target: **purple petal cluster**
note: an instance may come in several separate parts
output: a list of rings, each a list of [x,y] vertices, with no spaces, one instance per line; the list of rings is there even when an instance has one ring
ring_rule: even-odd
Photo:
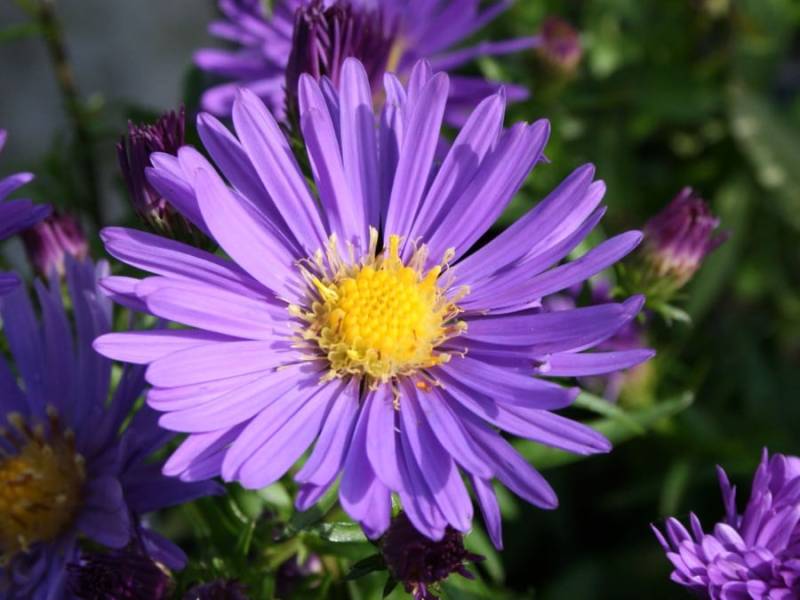
[[[108,228],[101,233],[109,254],[153,276],[107,278],[102,285],[119,303],[183,325],[181,329],[103,335],[94,345],[102,355],[147,366],[148,406],[163,413],[160,425],[189,435],[167,462],[164,473],[192,482],[218,476],[257,489],[277,481],[309,450],[310,454],[294,477],[301,486],[295,503],[301,511],[315,504],[338,479],[341,506],[375,539],[390,527],[391,495],[396,492],[413,526],[431,539],[442,539],[448,527],[464,533],[472,527],[473,507],[467,484],[472,487],[496,546],[502,545],[500,513],[491,482],[496,479],[529,503],[552,510],[558,504],[554,491],[497,430],[583,455],[609,451],[610,443],[593,429],[552,412],[569,406],[579,392],[534,375],[573,377],[600,374],[636,365],[653,355],[649,350],[583,353],[611,337],[640,311],[642,298],[555,313],[542,310],[542,298],[593,276],[629,253],[642,239],[637,231],[615,236],[571,263],[560,264],[600,222],[605,188],[589,165],[579,168],[538,205],[497,238],[471,253],[543,156],[550,129],[547,121],[503,127],[506,100],[502,92],[485,99],[472,113],[441,163],[435,160],[450,84],[449,78],[422,61],[412,70],[407,89],[395,76],[386,76],[386,102],[376,123],[367,71],[353,58],[343,66],[339,93],[305,75],[299,82],[300,121],[316,191],[311,190],[276,119],[253,92],[243,89],[233,105],[234,134],[208,113],[198,116],[198,131],[216,167],[195,149],[185,146],[176,155],[154,154],[148,180],[187,218],[219,244],[228,259],[167,239],[130,229]]]
[[[172,581],[165,571],[156,564],[145,554],[133,548],[105,553],[82,554],[78,561],[67,566],[68,576],[67,589],[77,597],[86,600],[166,600],[171,597]]]
[[[43,205],[33,205],[30,200],[7,200],[9,195],[33,179],[33,175],[29,173],[18,173],[0,180],[0,242],[44,219],[50,213],[50,207]],[[12,290],[20,282],[15,274],[0,272],[0,297]],[[7,134],[5,130],[0,130],[0,152],[5,145]]]
[[[219,0],[219,7],[225,18],[210,25],[212,35],[236,45],[235,50],[205,49],[196,52],[195,61],[199,67],[228,81],[207,91],[202,100],[204,109],[219,116],[229,116],[238,87],[246,87],[260,97],[279,120],[284,118],[286,89],[293,95],[300,64],[308,65],[314,74],[313,61],[293,64],[288,81],[286,75],[289,56],[321,48],[340,48],[343,52],[327,54],[332,59],[325,67],[328,74],[338,71],[344,59],[351,57],[359,59],[373,75],[383,67],[406,81],[416,61],[428,59],[436,70],[453,71],[481,56],[505,54],[536,47],[541,39],[537,36],[494,42],[483,42],[462,48],[463,43],[511,6],[508,1],[499,1],[483,7],[480,0],[425,0],[412,2],[405,0],[277,0],[271,15],[266,15],[262,0]],[[517,86],[492,82],[476,76],[452,75],[447,121],[461,125],[475,104],[504,85],[510,101],[527,98],[527,89]],[[309,16],[331,7],[336,11],[347,12],[350,23],[358,23],[357,41],[336,39],[343,32],[333,27],[309,27]],[[373,92],[380,93],[381,74],[372,77]],[[336,25],[336,20],[326,19],[328,25]],[[305,11],[295,18],[298,9]]]
[[[714,600],[787,600],[800,597],[800,458],[775,454],[771,458],[765,450],[760,464],[754,476],[750,498],[743,513],[736,512],[736,488],[731,485],[724,470],[717,468],[726,514],[723,520],[715,525],[712,533],[706,533],[695,515],[690,515],[691,531],[674,518],[667,520],[665,534],[654,527],[654,531],[673,565],[672,580],[704,597]]]
[[[116,388],[111,390],[111,363],[91,349],[94,338],[111,330],[111,302],[97,291],[97,278],[108,275],[108,266],[66,259],[66,282],[75,319],[75,336],[62,299],[60,282],[54,274],[49,286],[37,281],[36,290],[42,317],[37,321],[33,304],[21,287],[4,297],[0,312],[14,365],[0,358],[0,482],[0,548],[5,564],[0,570],[0,592],[4,598],[37,600],[72,597],[65,589],[65,565],[78,560],[78,537],[84,536],[106,548],[120,549],[135,541],[155,559],[173,568],[180,567],[186,558],[176,546],[141,525],[140,516],[217,490],[214,483],[189,484],[162,476],[161,466],[148,458],[172,436],[158,428],[154,412],[147,408],[138,411],[128,425],[124,426],[145,385],[141,368],[126,368]]]

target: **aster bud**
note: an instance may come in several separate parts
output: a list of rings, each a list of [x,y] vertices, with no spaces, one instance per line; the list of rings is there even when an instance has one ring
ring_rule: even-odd
[[[415,600],[428,600],[437,598],[431,591],[431,586],[446,579],[451,573],[457,573],[470,579],[474,577],[466,568],[465,563],[482,561],[483,557],[470,552],[464,547],[463,534],[449,527],[440,541],[433,541],[418,532],[405,513],[401,512],[393,520],[381,542],[381,548],[384,559],[391,576],[398,582],[403,584],[406,591],[411,594]]]
[[[134,550],[121,550],[108,553],[99,553],[83,554],[78,561],[67,566],[68,576],[68,589],[76,596],[84,600],[106,600],[112,598],[116,600],[165,600],[170,597],[172,590],[172,578],[147,556]]]
[[[171,111],[163,115],[153,124],[136,125],[129,121],[127,136],[123,136],[117,146],[118,162],[134,209],[147,226],[155,233],[194,245],[204,247],[208,245],[208,239],[177,211],[147,180],[146,169],[151,166],[150,155],[155,152],[162,152],[175,155],[185,143],[185,110],[182,106],[177,112]]]
[[[645,242],[643,250],[645,261],[655,277],[668,280],[670,286],[676,290],[684,286],[693,276],[707,256],[727,239],[728,232],[717,232],[720,220],[714,216],[706,202],[690,188],[686,187],[674,198],[670,204],[648,222],[644,228]]]
[[[245,587],[240,583],[234,580],[220,580],[195,586],[183,595],[183,600],[248,600]]]
[[[583,51],[579,32],[569,23],[560,17],[550,16],[543,21],[539,35],[540,41],[536,51],[539,58],[545,65],[550,70],[561,75],[570,75],[574,73],[579,65],[583,55]]]
[[[50,216],[22,232],[21,236],[24,243],[28,259],[33,268],[43,277],[47,277],[54,271],[60,276],[64,276],[65,268],[65,257],[68,255],[80,260],[85,259],[90,251],[88,241],[78,220],[72,215],[61,212],[55,210]]]
[[[354,5],[347,0],[339,0],[328,7],[323,0],[313,0],[297,10],[291,51],[286,72],[287,112],[295,121],[297,117],[297,90],[300,76],[306,72],[318,80],[324,76],[330,78],[334,85],[338,87],[341,69],[346,58],[355,57],[362,62],[367,72],[373,90],[379,89],[383,75],[388,69],[397,33],[397,27],[388,21],[378,8]]]

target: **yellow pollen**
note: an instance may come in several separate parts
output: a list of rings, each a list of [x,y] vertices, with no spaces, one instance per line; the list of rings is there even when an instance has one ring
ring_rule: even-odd
[[[85,473],[83,457],[76,453],[72,433],[61,429],[55,410],[48,410],[50,434],[46,435],[43,426],[39,425],[31,429],[21,416],[15,413],[8,416],[8,420],[14,427],[13,431],[2,430],[2,435],[8,443],[16,449],[16,453],[6,456],[0,453],[0,564],[8,561],[18,552],[27,550],[31,544],[53,540],[72,522],[79,508]]]
[[[454,319],[460,311],[452,299],[448,299],[440,283],[441,265],[423,272],[427,249],[418,249],[408,264],[404,264],[399,255],[400,237],[390,235],[388,248],[380,256],[374,252],[377,236],[373,231],[371,251],[361,265],[345,266],[338,257],[333,238],[328,249],[329,268],[323,277],[307,275],[315,293],[308,313],[294,306],[294,314],[308,322],[302,339],[315,342],[330,364],[329,377],[356,375],[365,376],[370,384],[384,382],[398,375],[406,375],[450,360],[449,354],[437,351],[438,345],[463,330],[464,324]]]

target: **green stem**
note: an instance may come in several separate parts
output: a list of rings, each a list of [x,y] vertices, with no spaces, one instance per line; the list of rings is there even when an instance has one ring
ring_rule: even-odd
[[[63,27],[55,11],[55,0],[39,0],[35,2],[24,2],[23,6],[29,11],[39,24],[55,74],[56,79],[73,131],[77,157],[86,186],[86,201],[81,200],[80,204],[84,204],[97,226],[101,224],[101,212],[98,171],[92,136],[65,43]]]

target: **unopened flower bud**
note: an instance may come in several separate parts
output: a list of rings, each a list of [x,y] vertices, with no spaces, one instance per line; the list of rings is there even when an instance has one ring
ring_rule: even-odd
[[[644,259],[651,272],[650,278],[666,279],[671,289],[676,290],[684,286],[694,275],[708,255],[727,239],[728,232],[718,232],[719,219],[713,215],[707,203],[688,186],[674,198],[670,204],[648,222],[644,228],[645,242],[643,250]]]
[[[541,61],[551,70],[562,75],[570,75],[574,73],[579,65],[583,54],[583,50],[579,33],[570,23],[559,17],[551,16],[543,21],[539,35],[540,42],[537,48],[537,54]]]
[[[153,124],[136,125],[129,121],[128,135],[123,137],[117,145],[118,161],[134,210],[152,231],[160,235],[202,247],[208,246],[209,242],[206,237],[174,208],[147,180],[146,169],[151,166],[150,155],[156,152],[161,152],[175,155],[185,143],[185,111],[182,106],[177,112],[171,111],[165,114]]]
[[[446,579],[451,573],[457,573],[470,579],[474,576],[466,569],[465,563],[481,561],[483,557],[470,552],[464,547],[463,534],[449,527],[440,541],[433,541],[418,532],[405,513],[400,513],[393,520],[381,542],[382,553],[389,572],[396,581],[403,584],[406,591],[412,594],[414,600],[427,600],[437,598],[432,593],[431,586]]]
[[[60,276],[64,276],[65,268],[65,257],[69,255],[79,260],[83,260],[88,256],[89,250],[88,241],[77,218],[67,213],[55,211],[50,216],[22,232],[21,236],[24,243],[29,262],[38,274],[46,278],[54,271]]]

